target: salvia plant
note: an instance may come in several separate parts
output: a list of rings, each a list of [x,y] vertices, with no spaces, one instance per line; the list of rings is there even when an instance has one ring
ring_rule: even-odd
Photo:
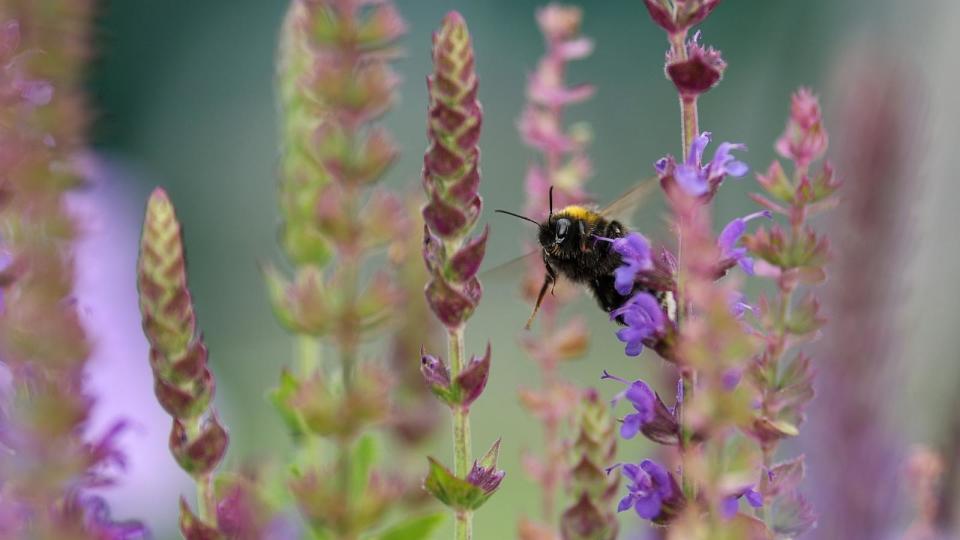
[[[468,25],[457,11],[445,15],[429,43],[432,66],[426,85],[426,142],[419,194],[395,193],[380,185],[401,151],[381,119],[395,105],[398,77],[391,67],[408,27],[391,0],[291,0],[282,26],[277,56],[279,248],[284,260],[261,265],[266,295],[279,325],[289,333],[293,359],[267,397],[289,432],[291,451],[270,468],[229,460],[230,436],[214,404],[216,381],[189,287],[183,233],[171,196],[158,187],[146,202],[136,282],[156,400],[171,417],[169,452],[196,488],[179,499],[179,530],[187,539],[413,540],[427,538],[447,519],[457,540],[473,539],[475,514],[503,485],[506,473],[498,464],[502,440],[485,441],[474,454],[470,413],[490,381],[492,346],[467,353],[466,330],[484,295],[480,275],[490,230],[478,227],[482,216],[480,138],[483,121],[477,59]],[[519,339],[525,352],[536,363],[542,381],[520,391],[521,403],[542,426],[544,444],[523,459],[539,490],[540,516],[519,521],[517,536],[524,540],[611,540],[647,525],[667,540],[795,538],[815,526],[816,514],[800,490],[805,458],[787,454],[784,443],[799,436],[813,392],[814,356],[807,345],[827,324],[816,293],[825,280],[830,246],[813,218],[837,205],[840,183],[825,156],[829,142],[818,97],[806,88],[793,94],[784,131],[772,146],[779,157],[756,176],[755,211],[715,228],[715,202],[726,180],[748,177],[744,144],[714,141],[699,124],[699,98],[722,81],[727,62],[695,30],[717,7],[720,0],[642,0],[652,20],[668,38],[664,74],[678,93],[681,145],[652,166],[668,208],[669,241],[655,246],[641,233],[587,239],[583,250],[603,244],[618,259],[613,288],[626,301],[609,313],[610,327],[629,357],[656,356],[670,384],[665,387],[602,370],[601,381],[611,400],[562,378],[563,362],[586,355],[590,335],[584,318],[564,315],[575,289],[563,285],[546,297],[537,326]],[[81,227],[66,209],[65,194],[83,183],[79,165],[87,121],[81,88],[92,3],[88,0],[0,0],[0,423],[0,537],[51,539],[135,539],[149,535],[139,522],[117,522],[93,490],[110,484],[124,457],[114,444],[123,422],[101,435],[86,430],[94,398],[83,386],[91,347],[74,301],[72,249]],[[566,122],[567,108],[593,97],[592,85],[567,83],[568,63],[589,57],[594,43],[580,34],[582,11],[552,3],[535,12],[546,50],[527,82],[518,135],[535,152],[525,174],[526,214],[541,221],[557,206],[588,203],[590,129]],[[938,457],[926,452],[915,459],[910,477],[919,484],[914,536],[932,529],[939,505],[933,494],[942,468]],[[435,431],[443,409],[449,410],[452,453],[424,458],[420,445]],[[522,297],[534,303],[546,272],[538,259],[524,270]],[[641,435],[664,449],[644,460],[634,442]]]
[[[670,47],[666,56],[665,74],[678,90],[681,113],[682,157],[665,156],[654,167],[672,212],[672,227],[676,235],[675,252],[653,253],[647,240],[636,232],[612,243],[624,261],[617,279],[618,292],[632,297],[610,316],[621,317],[626,327],[616,334],[632,357],[646,345],[675,367],[679,376],[675,403],[671,408],[645,381],[627,381],[605,372],[604,377],[627,385],[613,401],[628,401],[634,410],[622,419],[621,435],[629,440],[640,433],[656,443],[676,446],[675,460],[664,464],[652,460],[614,465],[626,480],[627,493],[619,502],[619,511],[631,509],[640,517],[667,528],[668,538],[753,538],[794,537],[808,530],[816,521],[810,505],[797,490],[803,475],[803,457],[775,461],[779,442],[798,435],[805,407],[813,396],[811,359],[798,348],[825,323],[810,288],[825,280],[827,240],[808,225],[810,217],[833,206],[838,183],[829,164],[814,167],[825,154],[828,140],[817,99],[805,88],[794,95],[785,132],[776,142],[775,151],[793,164],[788,173],[778,160],[756,179],[764,192],[753,197],[764,209],[729,222],[718,234],[713,234],[711,203],[727,177],[744,177],[749,169],[733,152],[746,150],[741,144],[720,143],[709,161],[704,158],[712,134],[699,130],[698,98],[721,81],[726,64],[717,50],[701,45],[699,32],[689,35],[693,27],[709,15],[717,1],[645,1],[654,22],[666,31]],[[741,291],[743,276],[770,279],[775,293],[750,303]],[[749,235],[750,222],[771,220],[775,214],[782,215],[787,226],[761,224]],[[797,299],[798,288],[807,292]]]
[[[119,422],[105,434],[89,434],[88,423],[95,398],[86,389],[84,371],[92,348],[73,297],[73,248],[81,226],[67,210],[66,195],[83,182],[78,161],[85,148],[87,120],[82,89],[92,7],[91,2],[76,0],[37,2],[25,0],[0,2],[0,222],[0,354],[2,379],[0,398],[0,537],[46,539],[143,538],[147,533],[140,523],[115,523],[104,500],[90,490],[112,483],[112,471],[124,464],[124,456],[115,445],[115,437],[124,427]]]
[[[478,145],[483,115],[477,96],[478,86],[473,45],[466,23],[460,13],[452,12],[446,16],[433,37],[433,71],[427,81],[429,100],[427,119],[429,144],[424,156],[423,181],[427,202],[422,211],[424,222],[423,258],[430,276],[424,291],[431,310],[447,331],[447,360],[423,352],[421,361],[424,379],[435,395],[450,408],[453,427],[453,469],[429,457],[429,471],[423,486],[441,502],[453,510],[455,521],[455,539],[462,540],[472,538],[472,513],[482,506],[500,486],[506,472],[497,468],[500,445],[499,438],[480,459],[471,460],[470,406],[480,397],[487,384],[491,363],[491,348],[488,343],[484,354],[465,357],[464,331],[482,296],[482,286],[477,275],[484,256],[489,229],[485,228],[480,234],[469,236],[480,216],[483,204],[478,191],[481,179],[479,165],[480,153]]]
[[[544,220],[549,212],[547,194],[552,186],[554,204],[558,207],[589,202],[584,186],[591,173],[591,164],[585,150],[590,136],[588,127],[583,124],[564,126],[564,112],[567,107],[588,99],[593,93],[593,87],[587,84],[566,86],[565,74],[568,62],[586,57],[592,51],[592,41],[579,34],[582,12],[578,7],[550,4],[536,12],[536,19],[544,38],[546,53],[528,79],[526,91],[527,102],[517,125],[525,143],[538,152],[537,160],[529,165],[524,182],[526,194],[525,215]],[[576,409],[579,392],[575,385],[559,377],[559,363],[583,356],[589,343],[587,325],[582,315],[559,321],[559,310],[575,298],[575,289],[561,287],[558,292],[547,297],[539,311],[539,325],[521,336],[521,345],[538,366],[541,374],[541,387],[521,389],[521,402],[543,425],[544,449],[542,457],[529,452],[523,456],[526,471],[539,484],[541,492],[541,523],[521,522],[521,537],[535,538],[533,531],[542,529],[555,522],[557,491],[569,481],[565,459],[564,422]],[[534,305],[546,270],[539,259],[532,257],[528,261],[522,287],[523,297]],[[528,250],[536,247],[528,242],[523,245]]]

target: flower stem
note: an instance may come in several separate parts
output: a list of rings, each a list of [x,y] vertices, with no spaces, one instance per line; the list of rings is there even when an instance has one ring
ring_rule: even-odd
[[[698,119],[697,96],[681,96],[680,101],[682,120],[682,142],[684,159],[688,158],[693,141],[699,134]]]
[[[681,429],[681,483],[685,497],[692,501],[696,499],[697,493],[696,485],[686,472],[691,449],[692,432],[687,425],[686,405],[692,397],[695,391],[697,376],[695,370],[685,368],[681,370],[683,393],[679,417]],[[683,161],[689,160],[692,143],[699,134],[697,97],[680,94],[679,98],[681,113],[681,138]],[[686,301],[682,275],[677,275],[677,331],[680,332]],[[669,36],[673,54],[682,61],[687,59],[687,51],[685,43],[686,32]],[[684,266],[682,261],[683,253],[682,249],[684,224],[680,223],[678,230],[678,239],[677,262],[678,272],[682,272]]]
[[[697,96],[685,96],[681,94],[679,98],[681,111],[681,128],[683,157],[685,161],[688,158],[693,140],[699,135],[697,101]],[[687,50],[685,42],[686,38],[686,32],[684,32],[669,36],[673,55],[677,57],[679,61],[683,61],[687,60]]]
[[[216,512],[216,501],[212,483],[212,473],[205,473],[194,477],[197,487],[197,504],[198,516],[200,520],[207,524],[216,526],[217,521]],[[202,431],[203,419],[198,417],[194,420],[185,422],[185,426],[188,431],[188,438],[192,440],[196,439]]]
[[[454,473],[457,477],[465,479],[469,472],[471,445],[471,439],[469,416],[469,408],[465,406],[454,406],[452,410],[453,424],[454,462]],[[464,368],[464,349],[463,326],[448,331],[448,351],[451,369],[451,378],[455,379]],[[455,513],[455,540],[470,540],[472,536],[472,512],[458,509]]]
[[[297,359],[300,373],[304,376],[308,376],[312,375],[319,365],[320,353],[319,341],[315,337],[305,334],[297,335]]]

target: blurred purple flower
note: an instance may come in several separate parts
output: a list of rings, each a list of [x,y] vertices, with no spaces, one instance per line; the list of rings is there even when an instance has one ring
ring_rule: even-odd
[[[638,464],[631,463],[614,465],[608,472],[617,467],[622,466],[624,476],[631,481],[627,486],[628,494],[622,498],[618,505],[618,513],[633,508],[642,519],[653,519],[660,515],[664,503],[675,496],[674,482],[668,471],[662,466],[650,460],[645,460]]]
[[[747,256],[747,248],[737,246],[740,239],[746,230],[746,225],[749,221],[761,217],[772,218],[772,212],[765,210],[734,219],[723,228],[718,238],[718,246],[723,260],[738,264],[747,275],[754,275],[754,260]],[[735,308],[734,313],[742,317],[743,309],[738,314]]]
[[[672,156],[663,157],[655,163],[656,170],[661,177],[672,175],[680,186],[689,194],[693,196],[701,196],[716,189],[722,182],[726,176],[741,177],[747,173],[749,167],[744,163],[735,159],[730,151],[737,150],[746,150],[746,145],[726,142],[720,144],[711,161],[704,166],[702,162],[703,155],[711,136],[711,132],[704,132],[695,138],[692,143],[689,156],[684,163],[676,164]]]
[[[109,506],[101,497],[93,496],[87,496],[77,501],[83,512],[85,530],[99,540],[138,540],[151,538],[149,531],[142,523],[135,521],[116,522],[111,518]]]
[[[618,339],[626,344],[625,354],[629,356],[638,356],[643,349],[643,342],[663,331],[665,323],[665,316],[656,298],[648,292],[642,291],[636,294],[622,307],[611,312],[611,319],[621,318],[626,327],[617,332]]]
[[[746,311],[754,312],[754,307],[748,303],[744,294],[737,292],[732,292],[729,303],[731,312],[738,320],[744,318]]]
[[[745,498],[749,505],[754,508],[759,508],[763,506],[763,496],[753,485],[737,493],[724,498],[721,504],[721,514],[726,519],[732,518],[738,511],[740,498]]]

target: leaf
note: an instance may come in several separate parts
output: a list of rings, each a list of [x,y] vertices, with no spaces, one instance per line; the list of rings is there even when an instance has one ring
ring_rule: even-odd
[[[493,493],[486,493],[480,488],[456,476],[446,467],[432,457],[428,457],[430,468],[428,475],[424,482],[425,489],[435,496],[438,500],[450,508],[464,510],[475,510],[484,504]]]
[[[485,469],[495,468],[497,464],[501,442],[501,438],[498,438],[487,452],[478,462],[479,466]]]
[[[290,286],[290,282],[272,264],[266,263],[261,263],[260,268],[272,307],[275,315],[282,326],[289,331],[293,331],[298,327],[287,298],[287,292]]]
[[[773,498],[783,493],[794,490],[798,487],[804,476],[804,463],[805,457],[802,455],[796,458],[783,462],[777,464],[770,469],[767,474],[767,479],[763,491],[766,498]]]
[[[299,382],[293,374],[285,368],[281,373],[280,383],[278,387],[270,391],[268,395],[268,399],[278,412],[287,428],[294,442],[300,441],[307,432],[307,427],[301,414],[290,406],[290,402],[296,394],[299,388]]]
[[[810,504],[803,496],[796,492],[792,492],[776,498],[770,506],[770,526],[778,538],[792,538],[800,535],[814,526],[816,522],[816,517]]]
[[[350,492],[354,494],[359,494],[363,493],[368,483],[371,469],[376,460],[378,451],[375,439],[372,435],[368,434],[360,438],[352,451],[350,486]]]
[[[738,492],[756,482],[756,471],[761,462],[761,458],[759,450],[753,442],[741,436],[732,436],[724,444],[712,450],[711,460],[718,464],[716,469],[719,473],[715,483],[723,492],[730,493]]]
[[[435,513],[426,515],[409,517],[379,533],[370,537],[370,540],[425,540],[431,537],[436,530],[446,520],[446,513]]]
[[[203,522],[193,513],[185,499],[181,496],[180,501],[180,510],[179,527],[182,534],[186,540],[221,540],[224,538],[217,529]]]
[[[781,411],[780,418],[788,418],[799,424],[802,420],[802,412],[807,403],[814,398],[813,378],[814,374],[810,358],[802,354],[798,354],[784,370],[776,386],[775,403],[777,409]]]

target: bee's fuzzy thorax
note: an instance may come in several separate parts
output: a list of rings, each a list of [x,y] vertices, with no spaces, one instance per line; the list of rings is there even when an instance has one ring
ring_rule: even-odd
[[[602,217],[597,211],[585,206],[577,205],[571,205],[565,207],[554,214],[553,218],[568,217],[575,220],[582,220],[590,222],[596,222]]]

